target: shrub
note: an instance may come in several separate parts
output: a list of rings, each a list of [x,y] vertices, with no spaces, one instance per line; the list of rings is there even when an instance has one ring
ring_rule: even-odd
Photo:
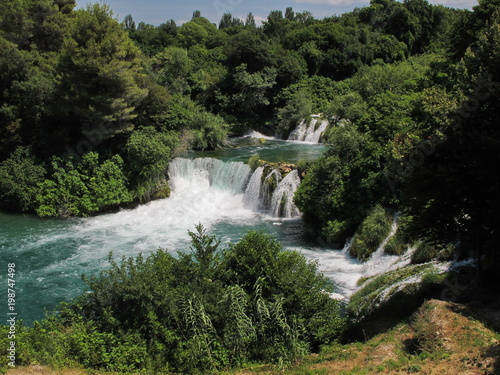
[[[359,227],[357,232],[353,239],[351,248],[350,249],[350,253],[354,256],[363,261],[368,260],[370,256],[374,253],[388,235],[391,229],[391,225],[392,221],[391,217],[383,207],[379,205],[376,205]]]
[[[142,201],[149,201],[157,190],[160,182],[166,178],[167,167],[173,150],[176,146],[178,142],[178,136],[176,132],[160,132],[151,127],[144,127],[135,131],[131,134],[125,147],[127,166],[130,172],[132,185],[136,196]]]
[[[438,260],[442,261],[451,260],[453,256],[456,246],[453,244],[449,244],[445,245],[437,243],[432,243],[425,239],[420,239],[416,244],[416,249],[412,255],[411,262],[414,264],[419,264],[429,262],[433,260]]]
[[[251,169],[254,170],[261,166],[260,156],[258,154],[254,154],[249,158],[248,163]]]
[[[132,198],[127,187],[127,180],[123,172],[123,161],[118,154],[100,164],[98,152],[90,152],[84,156],[78,165],[74,165],[72,161],[64,161],[59,158],[53,158],[52,165],[53,172],[50,178],[40,183],[36,199],[37,205],[36,211],[39,216],[85,216],[97,211],[101,211],[125,202],[130,202]]]
[[[9,158],[0,163],[0,207],[6,209],[17,210],[25,212],[35,209],[35,201],[39,183],[42,182],[46,171],[44,167],[38,163],[31,153],[29,147],[18,147],[10,156]]]
[[[179,253],[177,258],[160,249],[145,259],[141,254],[135,258],[123,259],[120,265],[111,259],[111,268],[86,280],[91,290],[60,309],[59,315],[34,324],[26,351],[31,361],[54,365],[54,358],[65,363],[73,362],[88,368],[112,371],[145,371],[149,373],[159,371],[189,373],[227,368],[254,361],[262,361],[283,366],[296,362],[313,348],[336,341],[342,332],[344,321],[340,316],[338,302],[328,297],[333,287],[325,277],[317,273],[316,265],[297,252],[283,250],[281,244],[265,234],[250,231],[239,243],[231,245],[222,252],[218,249],[220,242],[200,225],[190,235],[192,239],[191,253]],[[44,344],[53,339],[49,353]]]
[[[411,326],[415,332],[415,336],[418,348],[421,350],[432,354],[433,353],[441,348],[443,344],[442,340],[439,335],[440,330],[433,313],[435,306],[428,304],[424,304],[416,311],[412,318]]]

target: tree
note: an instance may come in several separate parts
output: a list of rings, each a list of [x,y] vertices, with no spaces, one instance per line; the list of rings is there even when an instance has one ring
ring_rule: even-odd
[[[43,181],[46,171],[43,165],[35,159],[28,147],[18,147],[8,158],[0,163],[0,204],[3,209],[15,210],[25,212],[33,210],[35,199],[38,189],[38,184]]]
[[[186,49],[175,47],[168,47],[163,51],[155,56],[157,63],[157,67],[155,68],[159,70],[159,83],[167,87],[172,94],[189,92],[190,88],[188,82],[189,75],[191,72],[193,63],[189,57]]]
[[[138,85],[138,81],[141,74],[141,65],[140,52],[129,38],[127,33],[113,18],[108,6],[95,4],[84,10],[75,11],[61,57],[61,85],[62,105],[65,112],[80,119],[80,126],[92,128],[104,125],[107,130],[103,136],[105,138],[131,128],[131,120],[137,117],[133,110],[147,96],[147,91]]]
[[[434,152],[427,157],[422,165],[416,166],[413,174],[405,187],[406,199],[406,209],[413,217],[413,228],[416,233],[427,236],[436,242],[443,243],[460,240],[465,248],[473,249],[479,264],[480,275],[484,281],[497,282],[497,268],[500,255],[498,248],[500,241],[499,232],[500,224],[497,213],[500,208],[499,175],[496,171],[499,163],[500,147],[500,135],[498,125],[500,103],[498,82],[500,78],[499,62],[500,58],[500,13],[496,11],[484,29],[480,32],[474,47],[469,48],[464,59],[462,68],[465,72],[462,83],[462,100],[458,108],[446,108],[448,122],[435,124],[437,131],[442,132],[445,138],[435,146]]]
[[[125,29],[130,31],[134,31],[136,30],[136,26],[135,22],[130,14],[129,14],[124,18],[123,23],[123,25]]]
[[[261,36],[250,30],[245,30],[233,36],[232,36],[224,47],[224,50],[227,57],[226,64],[233,69],[243,64],[246,64],[248,72],[253,73],[261,71],[265,68],[269,68],[274,67],[275,63],[270,44],[263,40]]]
[[[256,26],[255,18],[254,17],[252,13],[250,12],[247,16],[247,17],[245,21],[245,25],[246,27],[255,28]]]
[[[262,72],[248,73],[246,64],[243,64],[236,68],[234,79],[234,83],[238,90],[232,97],[233,102],[238,112],[246,116],[255,118],[258,114],[261,108],[270,104],[270,102],[266,94],[274,86],[276,77],[276,72],[274,69],[266,68]]]

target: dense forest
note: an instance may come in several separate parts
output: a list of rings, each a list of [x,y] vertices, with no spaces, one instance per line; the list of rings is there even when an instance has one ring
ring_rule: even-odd
[[[155,27],[126,16],[122,23],[114,18],[111,9],[102,3],[75,10],[75,0],[13,0],[0,2],[0,209],[46,217],[85,216],[168,196],[167,165],[174,156],[186,149],[207,150],[223,146],[229,138],[251,129],[286,137],[302,119],[318,112],[331,123],[322,140],[329,146],[324,158],[298,164],[303,180],[294,198],[304,217],[328,243],[342,242],[357,231],[350,253],[366,260],[390,229],[392,217],[397,212],[400,229],[385,251],[400,255],[410,244],[419,243],[415,263],[441,257],[472,256],[477,260],[483,281],[495,282],[499,259],[500,163],[500,0],[481,0],[470,12],[431,4],[424,0],[372,0],[369,6],[341,15],[316,20],[309,12],[272,11],[260,27],[251,12],[244,21],[225,13],[217,26],[195,11],[191,20],[179,26],[172,20]],[[232,367],[248,361],[292,361],[309,350],[339,339],[344,324],[336,304],[322,294],[329,286],[304,259],[287,252],[265,235],[254,233],[221,253],[216,253],[217,241],[200,227],[193,237],[193,253],[175,258],[164,252],[115,264],[110,271],[88,281],[93,292],[60,311],[60,317],[35,326],[25,361],[64,357],[88,367],[124,371],[146,368],[156,371],[186,371]],[[131,285],[146,285],[150,275],[162,276],[173,275],[138,293]],[[42,348],[52,339],[44,333],[62,331],[52,352]],[[101,342],[109,342],[110,351],[92,355]],[[267,274],[258,276],[247,264],[260,264]],[[278,271],[293,269],[298,278]],[[169,303],[182,297],[181,307]],[[196,362],[201,356],[211,361]]]

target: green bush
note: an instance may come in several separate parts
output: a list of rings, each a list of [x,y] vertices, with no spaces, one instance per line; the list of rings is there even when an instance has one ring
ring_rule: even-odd
[[[132,198],[127,187],[127,180],[123,172],[123,161],[118,154],[100,164],[98,152],[90,152],[84,156],[79,164],[75,165],[70,161],[65,162],[59,158],[53,158],[52,165],[52,176],[39,184],[36,199],[36,213],[40,216],[86,216],[92,213],[104,210],[122,203],[130,202]]]
[[[161,132],[150,126],[138,129],[132,132],[125,146],[126,159],[132,185],[136,197],[142,202],[151,200],[159,189],[159,184],[166,180],[168,164],[173,150],[178,145],[178,134],[172,131],[166,132]]]
[[[411,262],[414,264],[419,264],[429,262],[435,260],[445,261],[448,260],[452,260],[453,256],[456,246],[453,244],[449,244],[445,245],[438,243],[432,243],[424,239],[420,239],[415,245],[415,250],[412,255]]]
[[[261,166],[260,157],[258,154],[255,154],[251,156],[248,161],[248,164],[252,170],[256,170],[257,168]]]
[[[392,217],[382,206],[378,205],[373,208],[369,214],[359,227],[353,239],[350,251],[351,254],[360,260],[364,261],[368,260],[381,244],[383,240],[387,237],[391,229]]]
[[[345,320],[340,317],[338,302],[327,295],[334,288],[325,277],[318,274],[314,263],[307,262],[303,255],[292,251],[285,251],[277,241],[262,233],[251,232],[239,242],[220,252],[218,248],[221,242],[208,234],[200,225],[195,232],[190,232],[192,240],[191,253],[179,253],[177,258],[160,249],[146,258],[141,255],[134,258],[125,259],[119,264],[112,260],[110,269],[88,279],[90,290],[71,303],[61,307],[58,315],[37,323],[28,333],[23,354],[29,363],[36,362],[53,366],[77,364],[86,368],[110,371],[132,372],[143,371],[150,373],[157,371],[189,373],[234,367],[253,361],[285,365],[296,362],[312,349],[339,340]]]
[[[29,148],[25,147],[18,147],[10,156],[9,158],[0,163],[0,208],[13,210],[26,211],[32,211],[35,207],[35,201],[39,183],[43,181],[46,170],[33,156]]]

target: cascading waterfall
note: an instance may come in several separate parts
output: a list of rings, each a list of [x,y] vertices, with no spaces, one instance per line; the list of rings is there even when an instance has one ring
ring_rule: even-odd
[[[262,180],[264,169],[263,167],[258,167],[254,172],[251,177],[247,185],[245,192],[244,198],[244,202],[246,206],[254,211],[261,209],[261,198],[262,184]]]
[[[305,119],[290,133],[288,140],[291,141],[298,141],[315,143],[319,143],[322,135],[325,131],[328,126],[328,121],[324,120],[318,120],[317,118],[313,118],[313,119],[309,121]]]
[[[337,297],[348,297],[357,290],[359,278],[410,263],[411,252],[399,258],[379,254],[381,259],[376,267],[369,267],[376,262],[361,263],[344,251],[333,250],[323,246],[321,241],[313,242],[306,232],[301,220],[277,220],[275,213],[292,217],[300,213],[293,207],[291,198],[298,181],[297,171],[286,172],[288,168],[267,165],[252,172],[248,165],[241,162],[225,162],[211,158],[186,159],[178,158],[170,162],[169,182],[173,190],[170,198],[153,201],[137,207],[91,217],[67,220],[40,219],[26,215],[15,215],[0,213],[0,255],[23,266],[18,280],[23,292],[19,296],[18,305],[22,316],[29,325],[34,319],[44,318],[44,308],[51,309],[59,302],[76,296],[86,289],[79,276],[83,273],[89,275],[109,268],[108,255],[112,251],[116,260],[142,253],[146,256],[160,247],[173,254],[190,251],[190,238],[187,230],[193,230],[196,224],[201,223],[213,234],[222,240],[221,248],[237,241],[249,230],[263,230],[275,237],[288,249],[294,249],[304,254],[309,260],[318,261],[319,270],[337,286]],[[281,142],[288,147],[305,145]],[[245,154],[240,160],[247,160],[249,155]]]
[[[294,194],[301,182],[297,170],[293,170],[281,181],[272,195],[271,204],[271,212],[274,216],[291,217],[299,216],[301,213],[293,201]]]
[[[327,277],[335,281],[339,294],[336,296],[348,298],[360,288],[357,281],[361,278],[368,277],[405,267],[411,263],[411,256],[414,250],[413,248],[408,249],[405,254],[398,256],[385,254],[384,249],[390,238],[394,236],[397,230],[397,216],[395,216],[392,224],[391,231],[367,262],[361,262],[357,259],[349,255],[349,250],[353,241],[349,240],[341,251],[331,251],[303,250],[302,252],[311,259],[319,260],[319,269]]]
[[[284,178],[278,168],[274,168],[264,176],[264,167],[257,168],[253,173],[248,165],[241,162],[224,162],[220,160],[211,158],[200,158],[194,159],[177,158],[170,162],[169,175],[172,187],[175,191],[179,184],[179,180],[189,180],[200,186],[207,185],[214,189],[230,192],[234,195],[242,194],[244,206],[254,211],[267,212],[276,217],[291,218],[300,216],[300,212],[293,202],[293,196],[300,183],[300,178],[296,170],[290,172]]]
[[[220,160],[211,158],[201,158],[193,159],[177,158],[172,160],[169,166],[169,176],[175,187],[175,182],[177,178],[181,178],[193,180],[202,183],[205,181],[209,182],[210,186],[219,190],[229,191],[235,194],[243,192],[250,176],[251,170],[249,166],[242,162],[224,162]]]

